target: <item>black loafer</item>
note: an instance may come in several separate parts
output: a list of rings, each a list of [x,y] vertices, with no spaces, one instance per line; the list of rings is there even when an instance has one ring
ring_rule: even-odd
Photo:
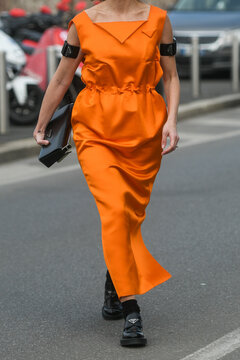
[[[113,283],[107,279],[106,278],[105,286],[104,299],[104,303],[102,309],[102,315],[105,320],[114,320],[121,319],[123,318],[122,305],[121,301],[119,299]]]
[[[124,328],[120,342],[121,346],[144,346],[147,344],[147,340],[144,336],[143,332],[142,321],[140,314],[140,313],[135,312],[128,315],[125,320]]]

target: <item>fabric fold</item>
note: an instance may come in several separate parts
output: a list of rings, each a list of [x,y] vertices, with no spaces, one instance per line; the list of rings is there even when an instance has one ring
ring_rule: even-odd
[[[82,50],[85,56],[81,77],[86,86],[78,95],[73,107],[71,121],[78,159],[90,191],[94,198],[101,222],[101,232],[103,253],[106,265],[119,296],[142,294],[169,279],[171,275],[153,256],[144,244],[141,231],[141,225],[146,216],[146,208],[150,200],[153,185],[161,165],[161,145],[162,129],[167,119],[167,110],[164,98],[154,90],[162,75],[162,69],[160,64],[159,43],[166,16],[166,11],[152,5],[148,20],[127,22],[92,23],[84,11],[71,20],[76,26]],[[160,252],[156,256],[160,257]]]

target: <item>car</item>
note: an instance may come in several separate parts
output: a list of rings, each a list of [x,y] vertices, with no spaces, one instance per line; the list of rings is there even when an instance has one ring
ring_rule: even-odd
[[[168,12],[169,17],[172,24],[174,34],[177,40],[177,51],[176,58],[179,75],[183,77],[190,75],[191,63],[191,39],[193,35],[199,37],[200,67],[201,74],[217,73],[231,70],[232,46],[232,35],[235,34],[240,42],[240,0],[178,0],[172,8]]]

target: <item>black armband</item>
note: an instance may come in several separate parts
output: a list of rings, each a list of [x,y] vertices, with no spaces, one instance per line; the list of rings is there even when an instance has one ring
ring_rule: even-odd
[[[173,43],[167,44],[160,44],[160,55],[165,56],[174,56],[176,53],[177,48],[176,39],[177,38],[173,37]]]
[[[74,46],[67,43],[69,42],[65,41],[61,51],[61,54],[66,57],[75,58],[77,57],[79,52],[80,48],[79,46]]]

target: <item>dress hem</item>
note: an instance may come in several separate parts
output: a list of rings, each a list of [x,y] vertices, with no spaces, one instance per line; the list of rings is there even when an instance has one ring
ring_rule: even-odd
[[[118,293],[118,292],[116,289],[119,298],[122,297],[129,296],[142,295],[146,293],[154,288],[159,285],[165,282],[171,278],[172,278],[172,276],[170,273],[169,276],[163,280],[159,281],[156,281],[158,282],[151,284],[147,289],[146,287],[144,291],[135,292],[134,294],[129,294],[129,292],[127,293]]]

